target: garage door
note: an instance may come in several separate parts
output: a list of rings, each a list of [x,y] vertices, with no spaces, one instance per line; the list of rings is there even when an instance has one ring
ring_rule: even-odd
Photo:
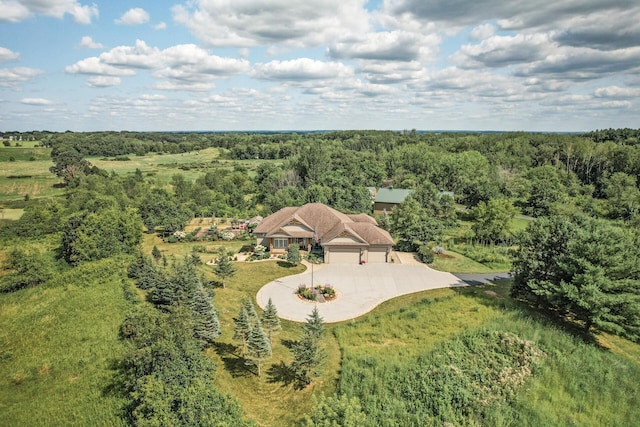
[[[360,249],[355,249],[337,248],[335,249],[331,249],[329,255],[329,263],[334,264],[358,264],[360,261]]]
[[[368,262],[371,263],[383,263],[387,262],[386,255],[386,248],[376,248],[374,249],[370,249],[368,253]]]

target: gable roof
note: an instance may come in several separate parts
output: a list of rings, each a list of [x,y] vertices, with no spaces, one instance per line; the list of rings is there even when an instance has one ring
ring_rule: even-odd
[[[377,193],[375,198],[375,202],[382,203],[390,203],[399,204],[403,202],[414,190],[407,189],[384,188],[380,188]]]
[[[314,231],[323,244],[332,245],[331,241],[344,233],[351,235],[362,243],[354,242],[350,244],[357,245],[393,245],[393,240],[388,232],[378,227],[375,219],[365,214],[347,215],[321,203],[311,203],[298,207],[286,207],[265,218],[255,229],[254,233],[264,234],[268,237],[275,236],[306,237],[313,237]],[[284,228],[293,221],[303,226],[309,231],[302,231],[288,232]],[[340,244],[336,242],[332,244]]]

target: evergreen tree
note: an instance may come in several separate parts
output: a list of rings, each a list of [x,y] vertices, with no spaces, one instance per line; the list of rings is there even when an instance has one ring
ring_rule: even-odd
[[[248,314],[247,314],[245,306],[241,305],[238,315],[234,320],[234,332],[233,339],[241,342],[242,348],[242,357],[245,358],[246,354],[246,346],[249,334],[251,330],[251,326]]]
[[[319,339],[321,338],[325,331],[324,320],[319,314],[317,307],[318,306],[314,306],[310,316],[308,317],[304,326],[303,327],[304,332],[310,334]]]
[[[156,284],[158,279],[158,270],[156,266],[150,258],[146,256],[140,251],[133,263],[129,266],[128,273],[128,277],[136,279],[138,288],[145,290],[153,288]]]
[[[258,316],[254,305],[251,299],[245,299],[243,303],[249,319],[249,322],[252,324],[258,322]]]
[[[585,218],[543,217],[529,224],[525,233],[520,235],[513,261],[514,277],[512,295],[534,301],[538,306],[543,307],[564,317],[581,323],[587,333],[593,326],[599,330],[621,335],[633,341],[640,342],[640,255],[637,233],[615,227],[606,222]]]
[[[162,258],[162,254],[161,252],[156,245],[154,245],[151,253],[153,257],[156,261],[157,262]]]
[[[320,343],[320,338],[324,332],[324,321],[319,315],[317,307],[315,307],[303,327],[303,333],[302,337],[294,346],[292,350],[294,355],[291,369],[300,386],[307,386],[311,381],[311,377],[318,375],[318,370],[326,355]]]
[[[301,256],[299,246],[297,243],[293,243],[289,245],[287,255],[287,261],[291,264],[297,265],[297,264],[301,262]]]
[[[269,341],[272,345],[272,334],[277,331],[281,329],[281,324],[278,315],[276,307],[273,303],[270,297],[263,313],[261,317],[261,322],[264,328],[267,332],[269,339]]]
[[[225,286],[224,282],[226,278],[231,277],[236,274],[236,267],[233,265],[228,256],[222,255],[219,259],[218,257],[216,264],[214,268],[214,272],[221,280],[223,289]]]
[[[247,358],[257,365],[258,373],[259,378],[261,375],[261,364],[272,355],[272,351],[270,342],[265,333],[260,323],[258,322],[254,324],[254,325],[249,334],[247,341]]]
[[[210,296],[204,288],[200,286],[197,291],[192,302],[192,306],[194,321],[194,337],[205,346],[211,343],[221,335],[221,329],[218,317]]]
[[[151,290],[150,297],[151,302],[161,309],[165,311],[178,300],[177,293],[173,281],[169,278],[165,276],[159,276],[154,288]]]
[[[317,375],[320,365],[326,356],[318,338],[310,332],[305,331],[301,339],[294,345],[292,350],[293,354],[293,360],[291,366],[291,370],[295,377],[299,387],[303,387],[307,385],[311,382],[311,377]]]

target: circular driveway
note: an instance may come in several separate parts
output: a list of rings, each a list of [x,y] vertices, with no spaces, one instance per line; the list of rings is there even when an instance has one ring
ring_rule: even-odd
[[[468,286],[463,280],[450,273],[433,270],[425,265],[385,263],[360,265],[354,264],[324,264],[313,268],[313,284],[332,285],[338,294],[335,300],[323,303],[317,303],[300,299],[296,294],[299,285],[311,286],[312,277],[311,267],[307,265],[307,271],[300,274],[281,278],[267,284],[258,291],[256,298],[258,305],[264,309],[270,297],[278,310],[279,318],[300,322],[306,321],[314,306],[317,306],[319,313],[327,324],[352,319],[367,313],[383,302],[398,296],[438,288]]]

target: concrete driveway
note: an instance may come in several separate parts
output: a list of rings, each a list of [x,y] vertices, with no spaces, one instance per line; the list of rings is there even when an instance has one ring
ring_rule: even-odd
[[[344,264],[325,264],[314,267],[313,284],[331,284],[338,294],[335,300],[323,303],[318,303],[302,300],[295,293],[301,283],[310,286],[312,273],[310,267],[304,273],[279,279],[269,283],[259,290],[256,297],[258,305],[264,309],[270,297],[277,308],[280,317],[292,321],[304,322],[315,305],[326,323],[332,323],[352,319],[367,313],[383,302],[398,296],[436,288],[467,286],[464,281],[450,273],[440,272],[423,265],[412,265],[389,263],[360,265]]]

